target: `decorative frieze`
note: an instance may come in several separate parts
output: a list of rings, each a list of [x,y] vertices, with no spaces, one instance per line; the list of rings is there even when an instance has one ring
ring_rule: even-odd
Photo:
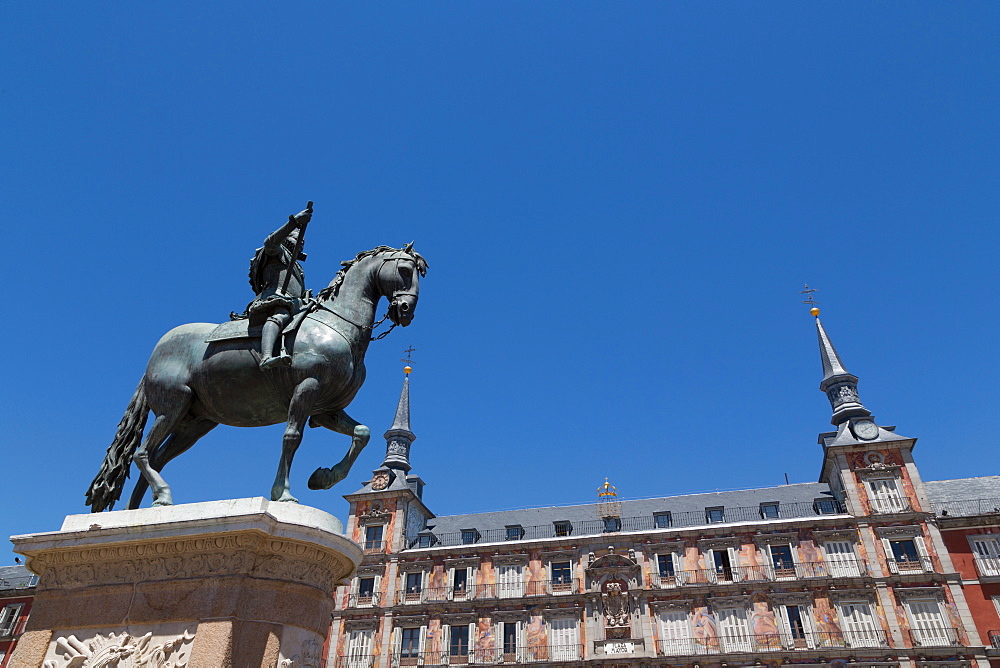
[[[83,633],[78,633],[84,637],[79,639],[76,634],[58,636],[51,646],[42,668],[72,668],[87,666],[115,666],[119,668],[132,668],[162,666],[170,666],[174,668],[186,668],[190,658],[191,648],[195,635],[185,631],[179,635],[169,638],[154,640],[153,631],[137,637],[123,631],[119,635],[113,632],[106,634],[97,633],[89,637]]]

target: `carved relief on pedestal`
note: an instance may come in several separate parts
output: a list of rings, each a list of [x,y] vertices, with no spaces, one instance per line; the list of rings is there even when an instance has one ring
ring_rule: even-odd
[[[125,633],[98,634],[82,640],[73,634],[57,637],[47,655],[56,657],[44,661],[42,668],[186,668],[195,636],[185,631],[178,636],[154,640],[152,631],[138,637]]]

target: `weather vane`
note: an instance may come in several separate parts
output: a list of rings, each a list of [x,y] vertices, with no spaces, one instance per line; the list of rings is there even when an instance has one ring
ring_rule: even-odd
[[[399,360],[411,365],[413,362],[412,358],[412,354],[418,350],[411,345],[402,352],[407,356]]]
[[[803,303],[812,306],[816,306],[819,302],[814,299],[813,295],[817,290],[809,287],[808,284],[804,284],[805,289],[799,292],[802,294],[807,295],[807,298],[803,300]]]

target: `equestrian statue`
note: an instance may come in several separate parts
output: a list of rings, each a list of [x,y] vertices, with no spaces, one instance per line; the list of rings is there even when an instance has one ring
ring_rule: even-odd
[[[369,344],[398,325],[409,326],[417,306],[420,277],[426,276],[427,262],[409,243],[400,249],[384,246],[359,253],[353,260],[342,262],[342,269],[315,298],[306,290],[302,268],[304,232],[312,216],[312,201],[305,210],[295,215],[268,237],[251,261],[250,282],[256,296],[242,315],[232,314],[230,323],[186,323],[166,333],[157,344],[98,473],[85,495],[93,513],[112,508],[120,497],[133,461],[141,473],[130,498],[128,509],[139,508],[148,487],[152,489],[154,506],[172,505],[171,489],[161,474],[163,467],[219,424],[252,428],[286,422],[280,459],[270,497],[274,501],[296,502],[290,491],[289,475],[293,457],[302,439],[305,426],[323,427],[351,437],[351,445],[342,460],[331,468],[318,468],[308,480],[309,489],[328,489],[345,478],[370,437],[370,430],[344,412],[365,381],[364,358]],[[382,297],[389,299],[387,315],[375,323],[376,309]],[[371,331],[388,318],[393,326],[375,338]],[[149,431],[143,436],[149,413],[154,417]]]

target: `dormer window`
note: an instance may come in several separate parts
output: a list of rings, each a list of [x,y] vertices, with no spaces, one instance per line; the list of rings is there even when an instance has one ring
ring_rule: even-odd
[[[433,542],[433,536],[430,534],[424,534],[419,536],[418,544],[420,548],[428,548],[432,546]]]
[[[776,519],[780,517],[779,508],[779,502],[767,502],[761,504],[760,507],[761,517],[764,519]]]
[[[554,523],[554,531],[556,537],[563,537],[570,536],[572,532],[572,524],[568,521],[558,521]]]
[[[815,500],[814,507],[817,514],[837,514],[839,511],[838,505],[836,500],[831,498],[820,498]]]
[[[524,535],[524,528],[520,525],[512,525],[506,527],[506,540],[511,541],[521,540]]]
[[[669,528],[672,524],[672,517],[670,512],[661,512],[657,513],[654,513],[654,524],[656,528]]]
[[[480,536],[478,531],[475,529],[462,529],[461,532],[461,540],[462,544],[473,544],[478,541]]]
[[[709,523],[720,523],[725,521],[725,512],[724,507],[713,507],[711,508],[706,508],[706,521]]]

